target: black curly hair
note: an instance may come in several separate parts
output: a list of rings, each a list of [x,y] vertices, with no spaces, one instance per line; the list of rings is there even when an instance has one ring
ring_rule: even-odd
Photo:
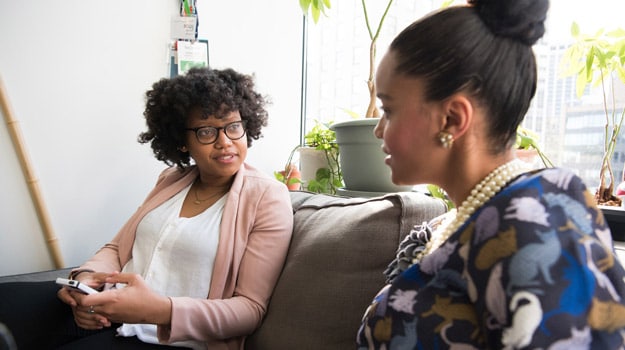
[[[179,149],[185,145],[187,121],[193,111],[200,109],[203,113],[203,119],[212,116],[219,118],[223,118],[233,111],[239,111],[242,120],[246,122],[246,134],[248,147],[252,146],[252,141],[261,138],[261,128],[267,125],[268,115],[265,106],[267,102],[266,98],[254,90],[254,82],[251,76],[239,73],[230,68],[222,70],[195,67],[191,69],[185,74],[169,79],[164,78],[153,84],[152,89],[146,92],[146,105],[144,113],[148,130],[139,135],[138,142],[150,144],[156,158],[170,166],[177,165],[181,170],[190,165],[191,160],[188,152],[183,152]]]

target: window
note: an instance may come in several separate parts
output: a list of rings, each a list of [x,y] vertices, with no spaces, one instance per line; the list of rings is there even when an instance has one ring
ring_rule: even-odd
[[[625,9],[625,3],[621,0],[597,0],[591,3],[581,0],[551,0],[547,23],[547,34],[534,46],[538,67],[538,88],[531,107],[526,116],[524,126],[537,132],[545,152],[555,165],[573,169],[592,188],[598,185],[598,174],[603,145],[603,110],[600,91],[589,91],[579,100],[575,93],[575,81],[573,77],[562,78],[559,68],[562,55],[571,41],[570,29],[573,21],[579,23],[582,33],[594,33],[598,28],[615,29],[622,23],[620,17]],[[308,28],[308,41],[306,105],[305,117],[307,129],[311,128],[315,119],[323,121],[339,121],[349,119],[348,111],[363,115],[369,101],[366,80],[368,76],[369,39],[360,0],[334,0],[326,18],[322,16],[317,24],[309,23]],[[441,6],[443,0],[402,0],[394,2],[390,9],[377,43],[377,62],[380,60],[393,37],[414,20]],[[371,27],[375,30],[387,1],[369,0],[367,4]],[[613,163],[617,183],[621,179],[623,167],[622,157],[625,152],[625,142],[618,143]],[[618,87],[620,101],[625,107],[625,87]]]

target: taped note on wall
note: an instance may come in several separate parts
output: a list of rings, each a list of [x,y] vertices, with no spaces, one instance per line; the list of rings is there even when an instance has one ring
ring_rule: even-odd
[[[177,41],[177,58],[178,74],[183,74],[191,68],[194,67],[208,67],[208,43],[205,41],[197,41],[193,42],[187,41]]]

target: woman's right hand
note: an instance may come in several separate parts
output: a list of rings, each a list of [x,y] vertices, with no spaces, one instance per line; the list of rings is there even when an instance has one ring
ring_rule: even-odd
[[[111,323],[107,318],[94,312],[92,308],[84,306],[82,306],[82,299],[85,295],[77,291],[71,290],[63,286],[57,293],[57,297],[62,301],[70,306],[72,310],[76,324],[80,327],[86,329],[100,329],[104,327],[110,327]],[[76,279],[85,284],[95,289],[98,289],[105,284],[105,278],[111,275],[108,273],[80,273],[80,279]]]

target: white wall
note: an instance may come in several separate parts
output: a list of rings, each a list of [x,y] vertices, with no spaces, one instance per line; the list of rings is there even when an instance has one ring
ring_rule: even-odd
[[[168,75],[167,56],[171,16],[178,13],[179,1],[120,1],[37,0],[28,2],[0,1],[0,74],[24,140],[66,266],[79,265],[113,236],[144,198],[164,164],[154,160],[149,146],[136,143],[137,136],[144,128],[143,112],[144,93],[153,82]],[[301,44],[301,13],[297,2],[292,0],[290,5],[281,0],[212,2],[200,0],[198,5],[200,20],[200,37],[209,40],[211,66],[218,68],[231,67],[245,73],[255,74],[259,90],[271,96],[270,123],[264,138],[256,142],[250,150],[248,161],[268,173],[281,167],[291,147],[299,141],[299,123]],[[0,134],[0,275],[54,269],[6,124],[2,123]]]
[[[199,37],[209,39],[210,65],[216,68],[225,68],[230,67],[246,73],[255,75],[258,90],[269,95],[271,102],[269,109],[269,127],[263,131],[264,137],[254,143],[248,153],[249,162],[273,176],[273,171],[283,168],[291,149],[299,143],[300,122],[302,41],[302,13],[298,0],[271,0],[267,1],[233,0],[217,2],[200,0],[197,5],[200,17],[199,30]]]

